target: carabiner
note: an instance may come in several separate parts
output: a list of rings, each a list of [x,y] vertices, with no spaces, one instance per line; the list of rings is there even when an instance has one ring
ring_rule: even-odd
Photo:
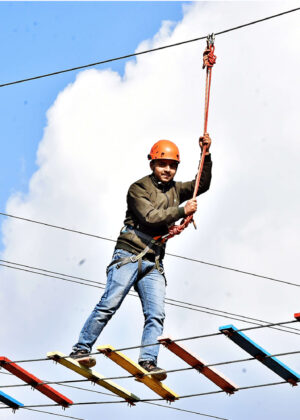
[[[206,40],[207,42],[207,47],[209,48],[214,45],[215,37],[214,33],[208,35]]]

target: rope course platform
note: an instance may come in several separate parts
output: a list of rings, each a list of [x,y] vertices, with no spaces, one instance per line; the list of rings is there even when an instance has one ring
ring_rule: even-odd
[[[38,378],[9,359],[5,357],[0,357],[0,366],[8,371],[12,374],[33,387],[34,388],[63,407],[66,408],[73,404],[73,401],[72,401],[48,385],[44,384],[44,381]]]
[[[53,360],[83,376],[86,380],[100,385],[109,390],[114,394],[120,396],[123,400],[115,401],[92,401],[74,402],[65,399],[73,406],[128,403],[133,406],[139,403],[153,403],[164,400],[171,402],[181,399],[224,393],[232,394],[238,391],[284,384],[296,385],[300,380],[300,376],[274,357],[300,353],[300,350],[290,352],[271,355],[247,337],[242,331],[268,327],[300,321],[300,312],[294,314],[294,320],[247,328],[239,329],[232,325],[221,326],[217,333],[185,338],[173,339],[169,336],[158,337],[158,343],[163,345],[191,366],[186,368],[166,371],[167,372],[177,372],[185,370],[194,369],[203,374],[222,389],[219,390],[186,395],[178,395],[161,382],[154,378],[151,374],[125,355],[121,353],[125,348],[119,350],[109,345],[97,347],[98,353],[91,353],[96,354],[102,353],[129,372],[133,376],[120,376],[112,378],[105,377],[92,370],[81,365],[75,360],[58,351],[48,353],[46,358],[12,361],[5,357],[0,357],[0,367],[4,367],[15,375],[24,380],[27,384],[0,385],[0,388],[28,386],[32,386],[41,391],[40,387],[48,388],[48,384],[64,385],[75,382],[81,382],[85,380],[68,380],[52,382],[42,381],[18,366],[17,363],[44,361]],[[179,341],[216,336],[220,337],[223,335],[228,335],[230,339],[252,355],[252,358],[228,361],[211,364],[207,364],[178,343]],[[284,382],[269,383],[239,387],[214,370],[214,366],[249,361],[255,359],[260,361],[284,379]],[[161,398],[151,399],[141,399],[110,381],[114,379],[129,378],[131,377],[144,384],[158,394]],[[36,411],[35,408],[56,407],[61,403],[51,404],[24,405],[0,390],[0,400],[3,404],[0,409],[10,409],[14,411],[20,408]],[[77,418],[49,412],[41,411],[52,415],[83,420]],[[196,412],[192,413],[223,420],[223,418]],[[86,391],[97,392],[86,388],[78,388]],[[130,347],[128,349],[142,347],[142,345]],[[162,406],[166,408],[173,408],[168,406]],[[53,390],[57,395],[62,395]],[[180,411],[180,408],[174,408]]]
[[[158,337],[158,341],[162,344],[169,350],[175,354],[200,373],[202,374],[214,383],[224,391],[229,394],[233,394],[237,390],[237,386],[231,382],[216,370],[214,368],[208,367],[206,362],[205,362],[197,356],[193,354],[180,344],[176,342],[169,336],[161,336],[163,337]]]
[[[101,386],[105,388],[124,399],[131,405],[133,405],[140,400],[137,396],[120,386],[109,380],[104,380],[104,376],[89,368],[84,367],[79,363],[75,360],[69,357],[58,351],[56,351],[47,353],[47,357],[75,372],[91,381],[93,383]]]
[[[135,376],[136,380],[143,383],[156,393],[167,401],[172,402],[179,399],[179,395],[178,395],[173,391],[161,382],[155,379],[144,369],[138,364],[133,361],[124,354],[119,351],[115,351],[114,347],[110,345],[104,345],[96,347],[98,351],[106,356],[131,374]]]
[[[221,326],[219,329],[220,331],[244,350],[266,366],[286,381],[290,383],[291,385],[296,386],[300,380],[300,376],[292,370],[253,341],[237,328],[231,324],[232,325]]]

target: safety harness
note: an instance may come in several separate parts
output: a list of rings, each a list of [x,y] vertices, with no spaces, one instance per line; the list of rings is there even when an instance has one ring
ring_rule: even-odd
[[[121,234],[126,232],[127,230],[131,230],[144,242],[148,244],[139,254],[117,259],[111,262],[107,268],[107,272],[111,266],[116,265],[117,270],[124,265],[129,263],[133,263],[138,262],[138,280],[139,280],[151,272],[156,268],[160,273],[160,274],[164,275],[164,269],[160,264],[163,244],[162,242],[153,238],[149,235],[142,232],[130,225],[125,225],[121,230]],[[155,250],[154,265],[145,272],[142,272],[142,260],[151,249]]]
[[[179,225],[174,225],[170,227],[167,234],[154,237],[154,238],[138,230],[131,226],[124,226],[121,231],[122,234],[128,229],[133,230],[138,237],[144,242],[148,244],[139,254],[128,257],[118,259],[111,262],[107,269],[116,264],[116,268],[118,269],[126,264],[138,262],[138,281],[156,268],[164,276],[164,270],[160,263],[161,253],[161,249],[164,243],[169,239],[180,234],[192,221],[196,230],[196,226],[192,214],[183,219]],[[211,82],[211,76],[212,68],[216,61],[216,57],[214,53],[215,48],[214,43],[214,34],[212,34],[207,37],[207,45],[203,55],[203,69],[206,68],[205,104],[204,115],[204,134],[207,133],[208,116]],[[199,187],[201,176],[203,170],[204,162],[207,146],[204,145],[198,168],[193,195],[193,198],[196,198]],[[155,253],[155,264],[143,273],[142,270],[142,260],[151,249],[154,249]]]

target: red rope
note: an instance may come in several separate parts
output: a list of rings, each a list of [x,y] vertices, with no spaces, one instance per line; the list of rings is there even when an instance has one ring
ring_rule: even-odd
[[[204,121],[204,134],[207,133],[208,117],[210,95],[211,83],[211,76],[212,68],[216,61],[216,57],[214,54],[215,49],[214,44],[208,41],[207,46],[203,54],[203,68],[206,68],[206,75],[205,98]],[[170,227],[167,236],[163,237],[162,242],[164,242],[173,237],[179,234],[192,222],[194,223],[193,219],[193,215],[189,215],[184,218],[179,225],[174,225]],[[207,147],[208,146],[204,145],[202,152],[197,175],[193,194],[193,198],[196,198],[200,182],[201,176],[203,170],[204,162]]]

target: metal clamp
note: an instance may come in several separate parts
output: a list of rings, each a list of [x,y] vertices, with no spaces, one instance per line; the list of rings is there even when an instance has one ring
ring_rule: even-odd
[[[206,41],[207,39],[207,46],[208,48],[213,45],[214,45],[215,37],[214,33],[208,35]]]
[[[159,267],[158,270],[161,275],[164,275],[165,271],[162,267]]]

